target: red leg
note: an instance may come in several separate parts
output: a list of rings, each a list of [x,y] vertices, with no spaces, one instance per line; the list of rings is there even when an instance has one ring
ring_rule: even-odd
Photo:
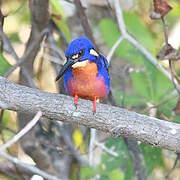
[[[94,97],[93,104],[93,113],[96,113],[96,97]]]
[[[74,104],[77,110],[78,98],[79,98],[77,94],[74,96]]]

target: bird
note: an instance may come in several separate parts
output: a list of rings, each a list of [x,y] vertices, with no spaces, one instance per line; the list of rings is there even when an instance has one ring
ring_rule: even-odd
[[[66,58],[66,62],[61,69],[56,78],[57,82],[64,74],[64,86],[67,94],[74,97],[74,104],[77,109],[77,107],[79,98],[87,99],[93,101],[93,113],[96,113],[96,102],[105,98],[108,94],[110,90],[110,80],[109,69],[108,71],[109,65],[107,59],[103,55],[96,51],[95,47],[91,41],[86,37],[78,37],[72,40],[70,44],[67,46],[65,54]]]

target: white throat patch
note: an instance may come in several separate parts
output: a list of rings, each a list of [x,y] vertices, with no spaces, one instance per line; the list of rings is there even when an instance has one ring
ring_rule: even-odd
[[[85,67],[87,65],[88,61],[89,60],[87,60],[80,62],[76,62],[76,63],[72,65],[72,69],[73,68]]]

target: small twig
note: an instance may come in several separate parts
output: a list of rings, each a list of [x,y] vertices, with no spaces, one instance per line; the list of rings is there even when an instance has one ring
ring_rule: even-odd
[[[45,53],[44,56],[45,56],[45,60],[46,60],[53,63],[57,65],[63,65],[63,63],[61,63],[59,58],[56,57],[49,54],[50,53]]]
[[[13,134],[17,134],[15,133],[17,132],[12,129],[8,127],[4,126],[1,124],[0,123],[0,128],[1,130],[5,130],[11,132]]]
[[[60,60],[66,59],[65,58],[65,53],[60,49],[59,48],[59,47],[53,44],[51,44],[51,47],[49,44],[45,43],[44,46],[44,48],[47,48],[54,51],[57,55],[57,56],[59,59],[59,63],[57,64],[60,64]]]
[[[16,164],[13,163],[14,169],[19,179],[24,180],[25,180],[25,179],[22,173],[18,171],[20,170],[17,168]],[[1,126],[3,125],[1,124],[0,123],[0,127],[1,130],[0,134],[1,132],[2,142],[5,143],[5,139],[3,131],[2,130],[4,129],[1,129],[2,128],[5,128]],[[7,128],[8,130],[14,134],[17,132],[11,131],[11,129]],[[7,147],[7,151],[10,155],[10,151]]]
[[[113,151],[113,150],[110,149],[105,146],[104,143],[100,143],[97,141],[95,141],[95,145],[97,146],[107,153],[115,157],[118,157],[118,153]]]
[[[81,165],[86,165],[87,163],[85,159],[80,155],[79,151],[75,148],[73,143],[69,135],[63,128],[58,121],[56,124],[57,125],[59,129],[62,134],[63,139],[67,146],[68,146],[72,153],[71,153]]]
[[[131,158],[133,163],[135,175],[136,175],[138,180],[144,180],[148,179],[146,177],[146,169],[144,157],[142,153],[141,149],[138,144],[137,141],[127,138],[124,138],[124,141],[129,151],[130,155]]]
[[[157,69],[161,71],[166,77],[168,77],[169,80],[172,80],[171,77],[172,76],[168,73],[169,72],[165,70],[162,65],[160,65],[155,57],[142,45],[141,45],[139,41],[137,40],[131,35],[127,32],[125,23],[124,22],[123,15],[119,0],[114,0],[114,4],[116,16],[118,21],[119,28],[121,32],[123,37],[140,51],[147,59],[148,60],[153,64],[155,65]]]
[[[20,60],[7,71],[4,75],[4,77],[8,77],[16,68],[20,66],[25,62],[27,58],[38,44],[39,44],[44,35],[48,32],[46,28],[45,30],[42,31],[40,35],[32,44],[27,50],[25,54],[21,59],[22,60]]]
[[[3,31],[2,26],[0,26],[0,36],[2,37],[4,44],[4,49],[13,56],[16,61],[20,60],[19,59],[19,58],[16,53],[9,40],[5,33]]]
[[[1,157],[6,159],[11,162],[17,165],[17,167],[19,167],[31,172],[34,172],[32,173],[37,174],[45,178],[45,179],[52,180],[60,180],[60,178],[58,178],[55,176],[49,174],[41,170],[36,167],[22,162],[16,158],[9,155],[1,151],[0,150],[0,155]]]
[[[180,95],[180,89],[179,89],[175,76],[176,78],[176,75],[173,68],[172,64],[172,60],[171,59],[167,60],[169,61],[169,65],[171,76],[172,82],[179,95]],[[168,46],[168,34],[165,21],[164,17],[163,16],[161,17],[163,28],[164,38],[166,46]]]
[[[94,155],[93,157],[93,152],[95,141],[96,133],[96,129],[92,128],[90,130],[90,139],[89,148],[88,153],[89,151],[88,156],[89,165],[92,166],[94,165],[93,160]]]
[[[81,1],[79,0],[74,0],[75,5],[77,10],[78,15],[82,24],[85,34],[90,40],[91,38],[91,40],[95,46],[98,51],[98,47],[94,39],[92,31],[89,24],[87,16],[82,5]]]
[[[52,18],[49,22],[50,26],[54,27],[53,28],[58,34],[60,38],[61,39],[62,39],[65,46],[68,46],[68,41],[65,36],[64,34],[54,21]]]
[[[107,56],[107,60],[109,64],[115,51],[124,38],[125,37],[121,36],[120,37],[115,43],[112,47]]]
[[[176,167],[176,166],[178,162],[179,159],[180,161],[180,154],[178,153],[177,152],[177,156],[174,163],[172,168],[165,177],[167,179],[169,179],[170,174],[173,172]]]
[[[0,0],[0,24],[3,29],[4,19],[5,17],[2,12],[1,8],[2,4],[2,0]],[[0,41],[0,51],[2,54],[3,48],[3,41],[1,36]]]
[[[108,55],[108,60],[110,63],[111,58],[119,44],[121,43],[123,39],[125,39],[127,40],[142,52],[153,64],[156,64],[156,67],[161,69],[165,74],[169,76],[169,80],[170,78],[170,77],[164,69],[159,65],[157,61],[142,45],[134,38],[130,35],[128,33],[126,29],[126,26],[124,22],[123,15],[120,5],[119,0],[114,0],[114,2],[115,10],[119,26],[119,28],[121,32],[121,36],[113,46],[109,54]],[[128,146],[128,142],[130,144],[132,144],[132,142],[135,144],[138,142],[129,140],[128,138],[124,138],[125,141],[129,151],[131,152],[131,157],[133,161],[134,165],[134,170],[137,174],[137,177],[142,180],[145,179],[145,173],[141,163],[136,159],[140,159],[141,154],[137,152],[139,148],[137,144],[137,146],[135,149],[135,150],[130,147],[132,146]],[[110,100],[112,105],[117,105],[113,97],[112,91],[110,95]],[[125,83],[123,80],[123,95],[122,106],[124,106],[125,88]]]
[[[0,133],[2,131],[1,126],[2,128],[2,123],[4,112],[3,108],[0,112]]]
[[[134,165],[134,170],[139,180],[145,180],[146,178],[146,170],[144,160],[143,154],[142,154],[139,146],[138,145],[137,141],[129,139],[130,138],[124,137],[123,138],[123,139],[127,147]],[[118,105],[115,100],[113,96],[112,91],[110,95],[111,100],[111,104],[115,106],[119,106]],[[122,102],[123,107],[124,106],[124,102]]]
[[[127,35],[126,26],[124,21],[123,14],[120,4],[119,0],[114,0],[114,4],[115,10],[116,15],[119,27],[120,30],[123,36],[126,36]]]
[[[2,38],[4,44],[2,45],[4,45],[3,48],[9,53],[10,53],[15,60],[17,62],[19,62],[20,61],[18,56],[17,55],[13,47],[12,46],[12,45],[9,40],[5,33],[3,31],[1,25],[0,27],[0,35]],[[35,87],[34,83],[27,70],[25,67],[22,67],[22,72],[24,77],[25,75],[25,79],[26,78],[28,82],[31,87]]]
[[[14,136],[13,137],[13,138],[9,140],[4,144],[0,147],[0,151],[3,151],[9,147],[13,144],[15,143],[21,138],[28,132],[32,129],[39,120],[42,115],[42,113],[43,112],[39,111],[38,112],[32,120],[18,133]]]
[[[172,84],[173,82],[174,87],[180,96],[180,91],[179,87],[175,81],[175,73],[173,69],[172,62],[171,60],[167,60],[169,61],[169,66],[171,74],[172,80]]]
[[[166,46],[167,44],[168,46],[168,34],[166,26],[164,17],[162,16],[161,18],[163,26],[164,38]]]
[[[140,113],[147,114],[151,109],[156,108],[156,109],[162,105],[166,105],[168,103],[172,100],[173,100],[177,99],[177,95],[173,96],[164,100],[162,97],[163,100],[158,103],[158,104],[148,107],[143,111]],[[166,95],[168,92],[169,94],[169,91],[165,91],[167,92],[163,94]]]
[[[121,107],[124,108],[125,108],[125,101],[126,89],[126,85],[127,73],[128,65],[126,65],[123,69],[123,73],[122,77],[123,75],[122,80],[122,98]]]

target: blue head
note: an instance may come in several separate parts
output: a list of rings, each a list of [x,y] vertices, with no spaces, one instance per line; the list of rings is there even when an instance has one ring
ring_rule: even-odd
[[[61,78],[68,69],[72,67],[75,63],[84,61],[88,60],[93,62],[97,59],[98,53],[93,49],[95,48],[93,44],[88,38],[84,37],[81,37],[74,39],[69,45],[66,50],[65,57],[66,55],[67,61],[62,68],[56,79],[57,80]]]
[[[77,55],[78,59],[78,61],[83,61],[89,59],[87,60],[93,61],[97,58],[92,54],[91,53],[93,49],[94,51],[94,47],[95,48],[93,44],[88,38],[84,37],[80,37],[75,39],[69,44],[69,45],[66,50],[66,54],[65,54],[67,59],[73,59],[73,56]]]

